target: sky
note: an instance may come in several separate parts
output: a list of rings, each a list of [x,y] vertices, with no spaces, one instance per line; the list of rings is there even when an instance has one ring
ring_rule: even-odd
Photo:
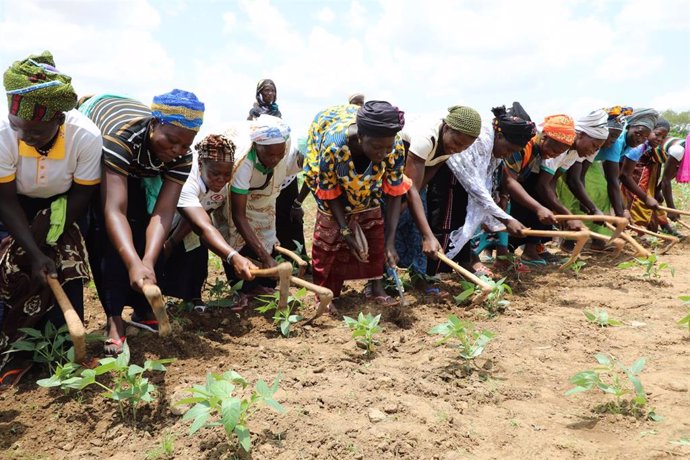
[[[619,104],[680,111],[690,109],[690,0],[455,0],[336,0],[225,0],[0,0],[0,64],[4,69],[14,61],[49,49],[54,55],[58,69],[71,76],[79,95],[105,92],[126,95],[149,104],[153,96],[177,88],[194,92],[207,106],[202,134],[221,132],[228,123],[245,118],[254,101],[256,82],[265,77],[276,81],[279,107],[294,133],[302,135],[317,112],[327,106],[346,102],[349,94],[362,91],[368,99],[386,100],[406,111],[407,119],[442,111],[453,105],[469,105],[488,117],[491,107],[519,101],[536,121],[549,114],[566,113],[576,118],[596,108]],[[2,98],[0,110],[6,112],[6,98]]]

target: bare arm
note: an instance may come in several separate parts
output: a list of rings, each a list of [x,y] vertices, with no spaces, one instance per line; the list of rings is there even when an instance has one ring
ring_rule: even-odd
[[[391,267],[396,267],[398,260],[398,256],[395,247],[395,235],[400,215],[401,207],[402,195],[397,196],[386,196],[385,218],[385,247],[386,263]],[[421,201],[417,193],[418,206],[421,207]]]
[[[616,216],[624,217],[626,213],[623,205],[623,201],[620,186],[620,170],[619,163],[606,160],[602,162],[605,176],[607,183],[607,188],[609,199],[614,210]]]
[[[672,187],[672,180],[676,177],[680,163],[676,158],[669,156],[666,162],[661,181],[660,186],[665,202],[668,207],[676,209],[676,207],[674,203]],[[673,217],[677,218],[678,214],[674,214]]]
[[[144,256],[142,260],[145,265],[152,270],[160,254],[164,242],[170,231],[180,193],[183,185],[170,180],[164,180],[153,211],[150,218],[146,231],[146,246]]]
[[[623,157],[622,167],[620,173],[620,179],[624,186],[644,203],[648,207],[653,208],[658,208],[658,203],[655,198],[648,195],[645,190],[643,190],[633,178],[633,173],[637,162],[626,157]]]
[[[511,197],[511,199],[515,199],[518,203],[529,209],[536,214],[540,222],[547,224],[553,224],[557,223],[552,212],[543,206],[536,200],[529,195],[518,181],[516,174],[507,168],[505,167],[503,177],[505,190],[507,190]]]
[[[554,212],[560,214],[570,214],[570,211],[559,201],[555,191],[554,183],[556,178],[552,175],[544,171],[540,171],[538,175],[537,183],[536,187],[537,193],[545,205]]]
[[[411,179],[413,183],[412,187],[407,191],[407,204],[414,220],[423,238],[423,251],[427,257],[435,258],[437,252],[442,248],[436,239],[428,223],[419,192],[426,184],[424,183],[426,167],[424,161],[420,158],[408,153],[406,161],[405,171],[405,175]]]
[[[582,172],[583,168],[583,163],[576,162],[567,171],[565,180],[569,189],[585,209],[588,214],[603,214],[597,207],[596,205],[586,192],[586,188],[583,179],[584,176]]]

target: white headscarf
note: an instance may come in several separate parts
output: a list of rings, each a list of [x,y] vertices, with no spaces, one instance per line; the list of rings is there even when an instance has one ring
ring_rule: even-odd
[[[589,114],[576,120],[575,125],[575,131],[583,133],[594,139],[605,140],[608,136],[608,132],[607,123],[608,115],[606,111],[602,109],[598,109],[589,113]]]
[[[263,114],[250,123],[249,129],[251,141],[260,145],[270,145],[284,143],[287,141],[290,135],[290,127],[281,119],[274,116]]]

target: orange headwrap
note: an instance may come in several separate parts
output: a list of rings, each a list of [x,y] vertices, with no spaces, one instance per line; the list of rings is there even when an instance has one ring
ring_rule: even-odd
[[[575,139],[576,135],[574,120],[570,116],[562,114],[559,114],[546,117],[542,125],[542,133],[557,141],[567,145],[572,145]]]

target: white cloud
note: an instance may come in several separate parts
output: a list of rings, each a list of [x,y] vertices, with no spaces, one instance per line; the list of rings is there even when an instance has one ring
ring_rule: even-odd
[[[323,7],[316,15],[317,19],[322,22],[328,24],[332,23],[335,18],[335,14],[332,9],[328,7]]]

